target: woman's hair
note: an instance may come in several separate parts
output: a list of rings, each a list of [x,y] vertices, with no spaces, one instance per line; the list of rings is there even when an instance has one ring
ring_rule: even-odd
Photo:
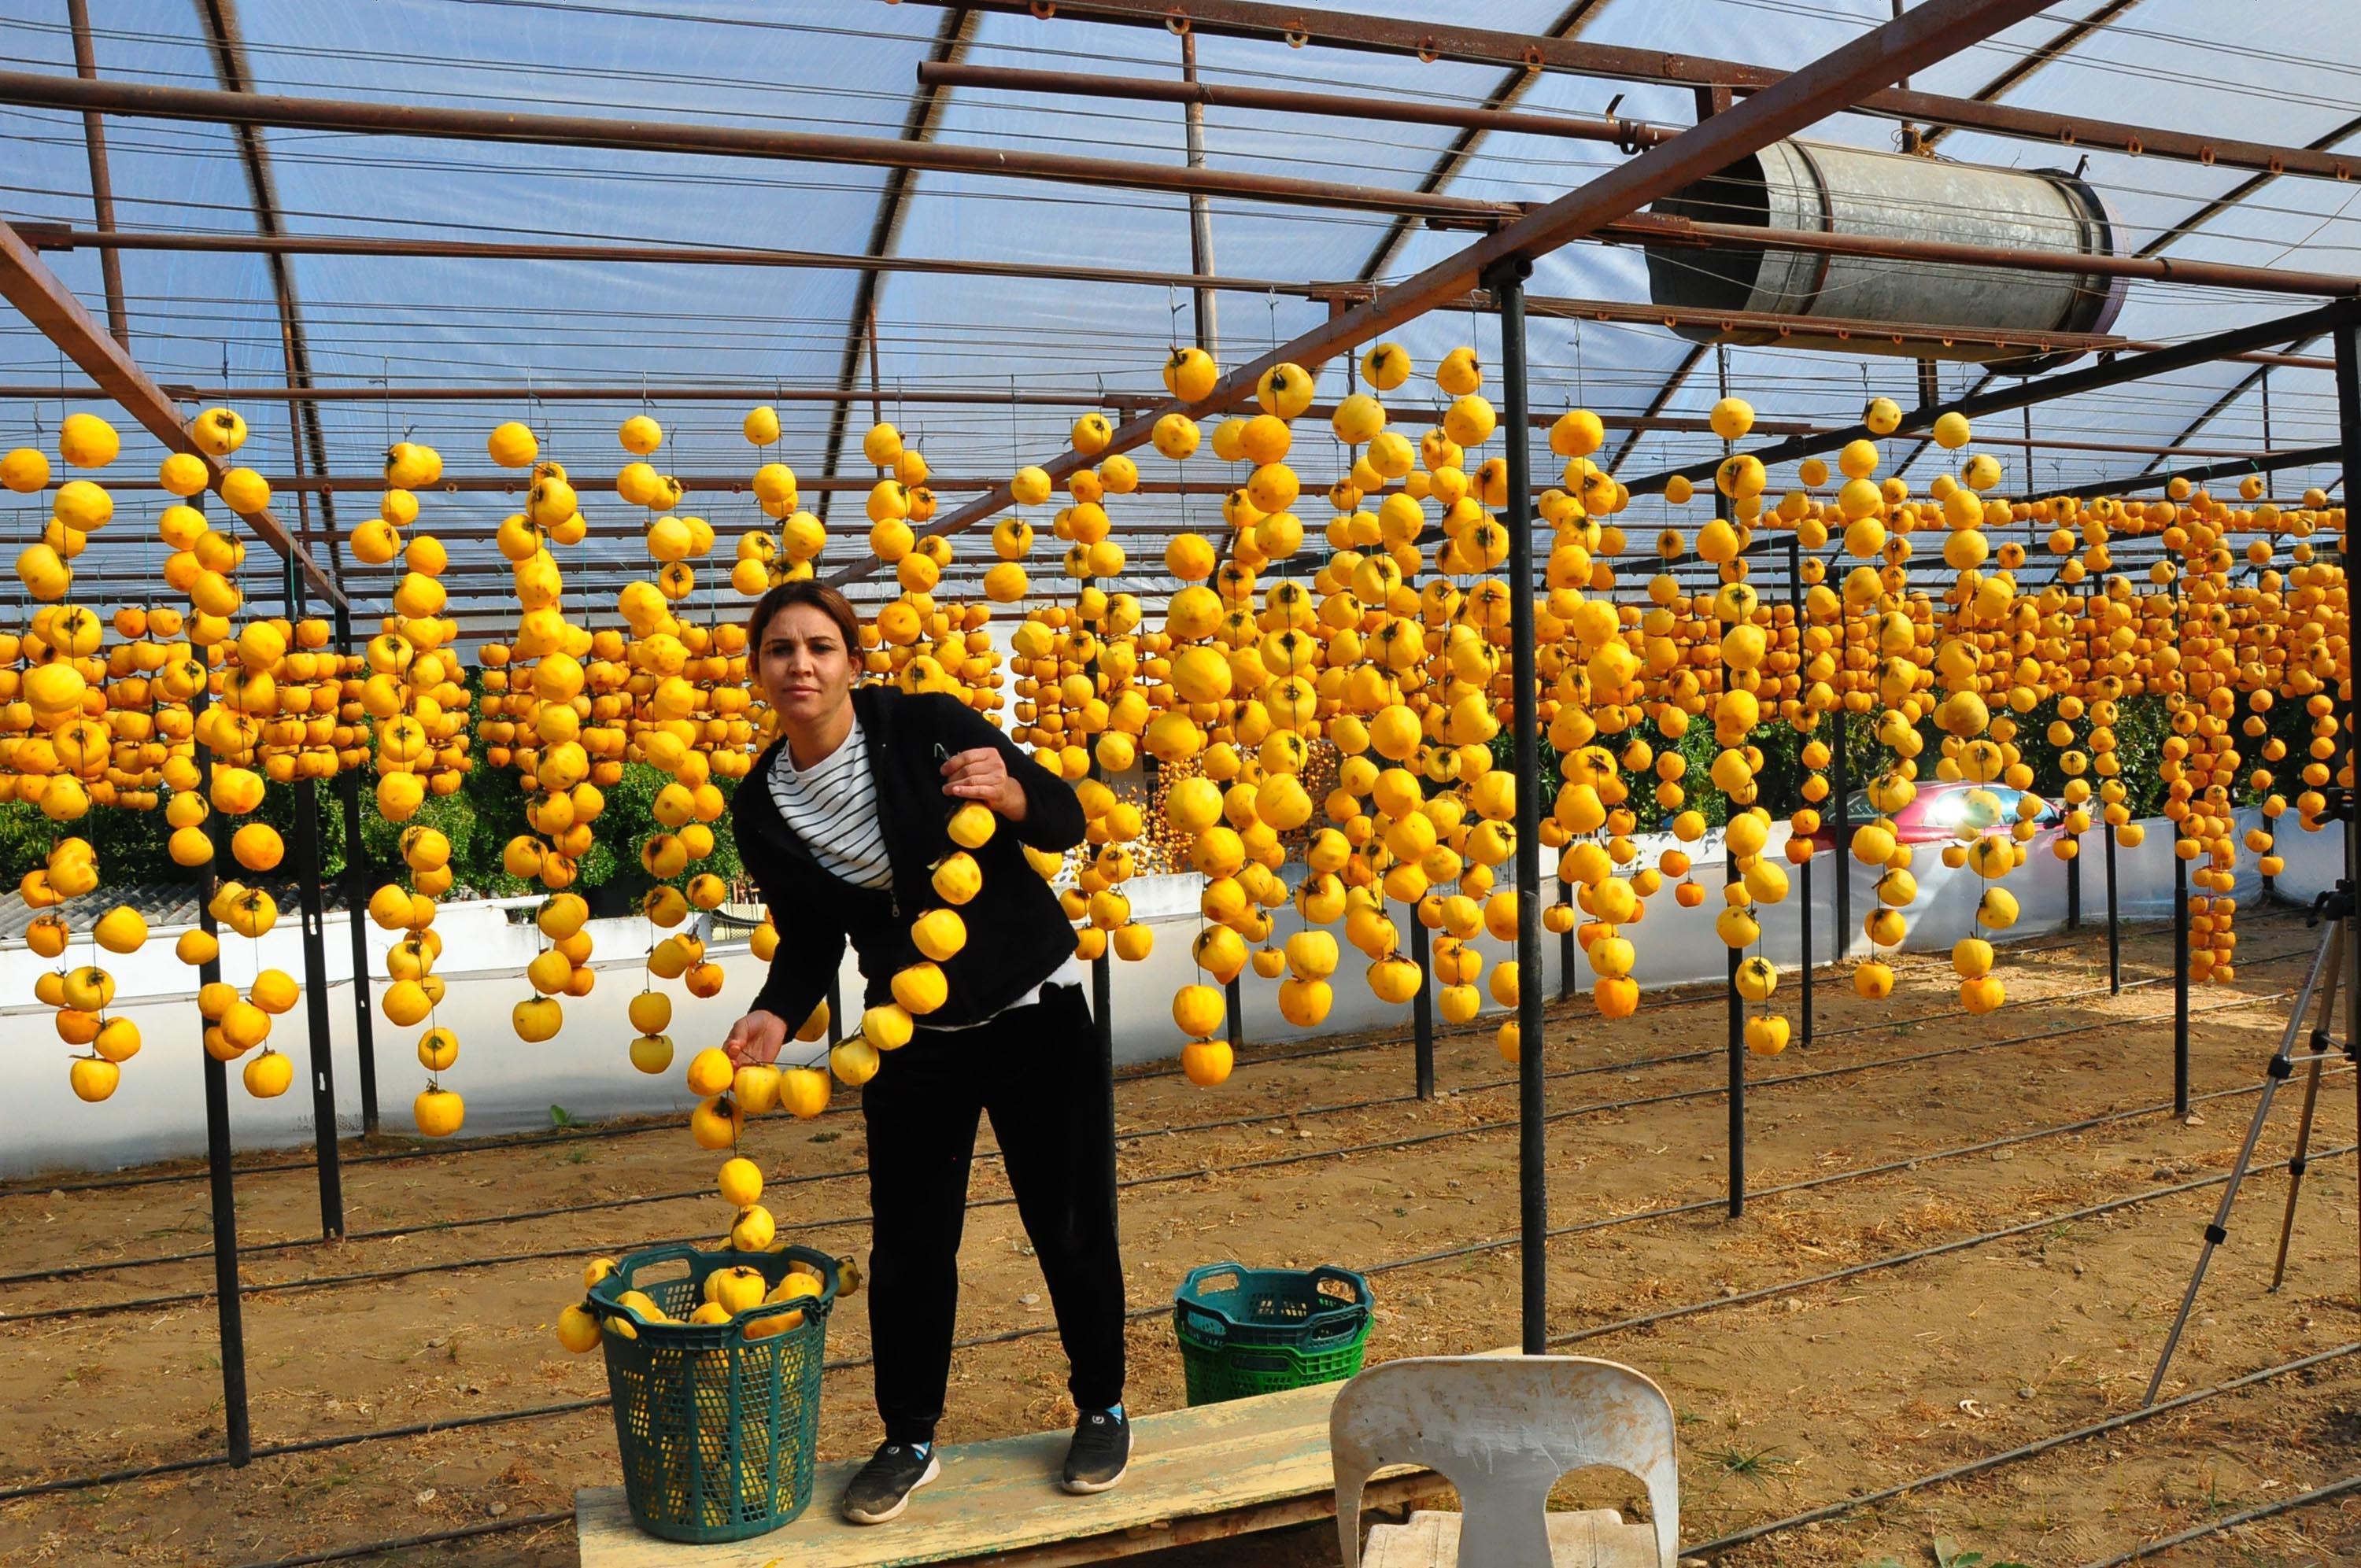
[[[768,589],[757,602],[748,619],[745,628],[749,651],[758,658],[762,641],[769,625],[778,613],[793,606],[808,606],[819,609],[832,620],[841,632],[846,653],[858,664],[861,649],[858,614],[838,588],[808,576],[783,583]]]

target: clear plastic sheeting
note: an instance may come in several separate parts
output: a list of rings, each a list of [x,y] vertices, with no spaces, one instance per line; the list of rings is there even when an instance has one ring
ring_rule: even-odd
[[[254,88],[269,93],[897,137],[1165,164],[1183,161],[1179,104],[947,88],[932,122],[911,115],[921,60],[1173,79],[1181,42],[1166,30],[877,0],[724,0],[648,10],[601,0],[389,0],[365,6],[250,0],[236,8]],[[288,263],[314,378],[324,387],[602,385],[618,395],[593,401],[422,402],[398,395],[321,406],[329,471],[368,477],[405,433],[441,447],[456,476],[489,474],[481,437],[500,419],[530,420],[550,455],[592,476],[620,465],[614,427],[646,404],[666,426],[663,466],[683,475],[751,473],[739,401],[667,401],[668,387],[869,390],[872,362],[857,269],[299,255]],[[725,247],[1188,270],[1187,199],[1177,194],[791,161],[264,130],[283,230],[296,236]],[[1166,287],[893,272],[875,289],[877,406],[917,436],[939,477],[992,480],[1063,450],[1071,420],[1104,392],[1151,393],[1165,348],[1192,335],[1188,292]],[[1920,74],[1915,87],[2009,103],[2302,146],[2361,140],[2361,47],[2334,0],[2255,0],[2231,28],[2205,0],[2068,1]],[[2079,167],[2120,219],[2122,249],[2180,258],[2354,271],[2356,194],[2342,184],[1956,132],[1938,136],[1938,155],[2011,167]],[[1547,201],[1619,160],[1611,144],[1213,107],[1203,115],[1213,167],[1499,200]],[[1368,100],[1483,104],[1687,126],[1697,111],[1687,89],[1201,33],[1196,50],[1204,81]],[[2034,419],[2035,447],[1993,445],[2013,492],[2130,475],[2175,459],[2039,445],[2042,439],[2248,453],[2266,444],[2257,367],[2232,363],[2046,405]],[[1572,16],[1580,39],[1795,68],[1888,17],[1886,0],[1500,0],[1472,17],[1402,2],[1366,9],[1543,34]],[[270,269],[254,254],[129,250],[122,256],[133,352],[162,383],[280,385],[287,370]],[[1468,241],[1381,214],[1221,198],[1213,201],[1213,267],[1228,276],[1298,283],[1404,278]],[[1533,408],[1699,417],[1720,390],[1716,363],[1657,325],[1534,319]],[[128,230],[243,236],[262,225],[229,127],[115,115],[107,129],[118,224]],[[1874,393],[1916,401],[1913,367],[1892,360],[1742,347],[1728,353],[1728,385],[1772,418],[1844,422]],[[0,108],[10,153],[0,204],[8,220],[92,226],[89,175],[79,115]],[[104,78],[188,87],[219,85],[197,10],[177,0],[114,0],[93,7],[97,67]],[[2291,312],[2301,301],[2136,281],[2114,330],[2163,343]],[[782,400],[780,456],[805,477],[861,476],[866,399],[839,422],[827,402]],[[125,491],[124,516],[79,565],[93,596],[126,597],[159,566],[154,492]],[[1639,302],[1647,288],[1637,248],[1580,244],[1542,260],[1533,293]],[[1322,320],[1323,302],[1265,291],[1220,294],[1220,357],[1234,364]],[[2335,433],[2327,373],[2283,366],[2269,374],[2270,445],[2318,445]],[[0,49],[23,70],[73,71],[64,8],[20,5],[0,16]],[[1180,521],[1203,524],[1215,498],[1137,494],[1115,508],[1117,542],[1148,563]],[[434,494],[425,517],[462,566],[494,562],[489,536],[510,498]],[[0,379],[16,388],[82,384],[40,335],[14,316],[0,322]],[[1609,431],[1626,478],[1719,453],[1707,433]],[[1423,367],[1460,341],[1496,356],[1491,321],[1444,312],[1398,333]],[[286,409],[254,401],[247,461],[275,476],[295,467]],[[74,403],[21,395],[0,401],[0,444],[41,441]],[[727,538],[763,521],[750,495],[714,490],[687,500]],[[1074,408],[928,403],[943,389],[1071,393]],[[373,510],[368,495],[284,499],[280,510],[342,528]],[[1894,121],[1846,114],[1811,129],[1813,137],[1890,148]],[[1887,466],[1922,488],[1949,455],[1910,438],[1887,441]],[[48,258],[98,314],[98,256],[85,247]],[[507,610],[502,579],[453,575],[456,608]],[[836,498],[830,563],[860,556],[857,498]],[[1148,455],[1145,477],[1221,483],[1229,471],[1204,455],[1180,468]],[[593,532],[574,561],[630,563],[637,540]],[[390,574],[348,573],[362,614],[383,608]],[[133,431],[118,474],[147,469],[160,452]],[[38,528],[38,505],[8,496],[0,527]],[[1945,397],[1983,382],[1982,368],[1939,367]],[[2084,16],[2112,14],[2040,61],[2032,58]],[[592,521],[629,521],[630,510],[592,491]],[[2273,482],[2287,495],[2335,476],[2291,469]],[[961,560],[987,554],[980,531],[957,543]],[[2023,439],[2014,415],[1978,434]],[[1664,503],[1642,499],[1632,520],[1648,528]],[[1341,362],[1323,370],[1323,392],[1344,390]]]

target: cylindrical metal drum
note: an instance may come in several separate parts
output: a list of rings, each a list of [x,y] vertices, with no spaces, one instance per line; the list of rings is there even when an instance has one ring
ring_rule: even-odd
[[[1778,142],[1654,203],[1653,213],[1697,222],[2105,256],[2114,254],[2115,225],[2100,193],[2072,172],[1985,168],[1937,158],[1788,139]],[[2120,308],[2125,280],[2096,275],[1995,269],[1767,249],[1649,245],[1646,249],[1652,301],[1657,304],[1710,311],[1748,311],[2003,332],[2106,332]],[[1874,336],[1732,331],[1685,326],[1676,330],[1695,341],[1822,348],[1851,354],[1882,351]],[[1944,358],[2005,361],[2008,373],[2031,373],[2077,356],[2069,353],[2036,359],[1984,345],[1956,344],[1940,350]],[[1907,349],[1886,342],[1883,351],[1927,356],[1924,342]]]

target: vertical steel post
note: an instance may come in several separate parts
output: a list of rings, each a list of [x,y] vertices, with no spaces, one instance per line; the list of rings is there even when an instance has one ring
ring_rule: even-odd
[[[2342,466],[2348,521],[2340,560],[2348,576],[2353,568],[2350,510],[2361,501],[2361,313],[2348,301],[2343,320],[2334,332],[2334,383],[2337,396]],[[2345,893],[2361,899],[2361,723],[2356,723],[2361,706],[2355,695],[2348,695],[2343,707],[2345,752]],[[2345,1047],[2349,1055],[2361,1051],[2361,938],[2345,943]],[[2361,1113],[2361,1074],[2356,1074],[2356,1113]]]
[[[2109,985],[2111,994],[2120,994],[2122,987],[2120,927],[2118,908],[2116,832],[2113,826],[2104,824],[2103,817],[2103,837],[2106,893]]]
[[[1496,269],[1484,279],[1499,313],[1504,386],[1508,500],[1504,521],[1509,532],[1516,808],[1517,959],[1521,982],[1518,1003],[1521,1299],[1521,1344],[1525,1354],[1544,1354],[1547,1336],[1545,1110],[1540,948],[1540,745],[1535,643],[1534,584],[1524,292],[1530,264],[1518,258]]]
[[[368,969],[367,926],[363,914],[372,889],[368,860],[363,841],[358,769],[341,767],[336,777],[336,791],[342,809],[345,846],[345,884],[351,957],[352,1001],[362,1100],[364,1136],[379,1133],[380,1121]],[[335,643],[340,655],[353,652],[348,607],[339,603],[335,611]]]
[[[1235,1057],[1243,1049],[1245,1034],[1241,981],[1239,977],[1234,975],[1224,986],[1227,1038]]]
[[[345,1229],[324,949],[324,913],[321,880],[320,837],[316,782],[307,776],[294,781],[293,855],[304,970],[302,988],[307,1023],[321,1221],[324,1239],[340,1237]],[[297,556],[291,552],[285,561],[286,612],[291,624],[301,622],[304,609],[302,576]]]
[[[1727,950],[1726,1005],[1727,1040],[1727,1091],[1728,1213],[1732,1219],[1742,1216],[1745,1199],[1745,1077],[1744,1004],[1736,983],[1742,957],[1740,949],[1732,947]],[[1724,856],[1726,887],[1741,880],[1728,847],[1725,828]]]
[[[2079,931],[2081,927],[2081,835],[2075,835],[2074,839],[2076,851],[2073,857],[2066,861],[2067,894],[2068,903],[2067,927],[2068,931]]]
[[[1814,1027],[1813,921],[1813,855],[1799,862],[1800,902],[1799,921],[1800,1045],[1810,1045]],[[1803,605],[1803,587],[1800,578],[1801,551],[1800,542],[1792,532],[1788,538],[1789,600],[1795,641],[1799,677],[1803,660],[1805,619]],[[1799,776],[1789,804],[1791,812],[1804,805]]]
[[[1832,827],[1834,852],[1832,857],[1835,927],[1831,939],[1831,961],[1841,963],[1850,950],[1854,929],[1851,916],[1851,849],[1854,827],[1850,813],[1849,797],[1851,791],[1849,772],[1848,740],[1850,712],[1843,689],[1847,674],[1842,666],[1850,634],[1840,606],[1838,624],[1839,703],[1830,716],[1835,725],[1830,738]]]
[[[1413,1036],[1417,1097],[1422,1101],[1432,1100],[1434,1092],[1434,1047],[1433,991],[1430,971],[1430,939],[1428,930],[1413,907],[1410,914],[1411,961],[1419,967],[1421,976],[1419,987],[1412,999]]]
[[[203,1090],[206,1117],[209,1201],[227,1455],[234,1467],[249,1463],[251,1452],[236,1234],[236,1223],[225,1062],[208,1049],[203,1059]],[[216,888],[215,869],[225,848],[220,813],[209,812],[204,826],[214,854],[196,874],[199,927],[210,938],[219,929],[210,906]],[[195,750],[199,795],[209,797],[212,770],[211,749],[200,743]],[[209,705],[209,682],[201,682],[191,704],[192,718],[201,718]],[[221,981],[218,955],[199,967],[200,986]],[[209,1027],[201,1017],[201,1033]]]
[[[1201,277],[1212,274],[1214,263],[1209,196],[1197,192],[1189,197],[1191,272]],[[1193,321],[1197,346],[1218,358],[1217,296],[1212,289],[1200,286],[1193,291]],[[1186,164],[1191,169],[1204,168],[1203,104],[1192,102],[1184,106]],[[1180,33],[1182,80],[1191,83],[1197,81],[1196,44],[1192,29]]]
[[[2188,860],[2181,852],[2183,823],[2175,822],[2173,837],[2174,910],[2174,1020],[2173,1037],[2174,1116],[2184,1119],[2190,1113],[2190,1002],[2188,971],[2191,914],[2189,908]],[[2175,609],[2175,638],[2180,632],[2179,618],[2181,597],[2180,578],[2177,569],[2171,584],[2171,597]]]

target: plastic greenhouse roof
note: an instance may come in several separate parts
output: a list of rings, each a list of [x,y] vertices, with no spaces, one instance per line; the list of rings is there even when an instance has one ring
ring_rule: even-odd
[[[1181,46],[1165,31],[906,0],[679,0],[648,10],[609,0],[247,0],[236,10],[255,91],[377,101],[902,136],[924,60],[1172,78]],[[288,234],[784,247],[862,255],[881,232],[895,255],[1189,269],[1186,197],[969,174],[916,173],[897,204],[887,170],[824,164],[269,129],[262,131]],[[738,432],[744,402],[670,400],[666,389],[719,384],[786,389],[869,386],[857,269],[299,255],[288,260],[314,381],[324,387],[478,384],[640,388],[669,434],[661,465],[678,473],[745,475],[761,460]],[[1998,94],[2001,102],[2295,145],[2361,142],[2361,38],[2336,0],[2250,0],[2229,17],[2215,0],[2068,0],[1916,77],[1918,89],[1974,97],[2079,20],[2097,24]],[[927,402],[931,391],[1153,392],[1166,345],[1191,337],[1189,295],[1168,288],[888,272],[875,288],[880,400],[942,476],[993,479],[1063,450],[1076,408]],[[2092,151],[2084,174],[2111,204],[2125,251],[2354,273],[2361,186]],[[2251,364],[2224,364],[2041,406],[2031,423],[2039,439],[2257,451],[2333,442],[2335,404],[2326,371],[2279,366],[2263,381]],[[1388,0],[1362,11],[1542,34],[1574,17],[1581,38],[1796,67],[1886,18],[1889,0],[1494,0],[1471,19],[1463,8]],[[280,385],[287,378],[270,269],[258,254],[126,249],[121,255],[133,356],[167,386]],[[443,450],[450,475],[489,475],[482,436],[500,419],[529,419],[551,457],[598,475],[625,461],[612,433],[643,400],[422,402],[396,393],[319,406],[329,473],[372,476],[387,442],[409,433]],[[1529,333],[1534,410],[1700,415],[1718,394],[1715,358],[1658,326],[1535,319]],[[1466,245],[1469,236],[1413,226],[1392,246],[1386,214],[1213,200],[1215,271],[1292,281],[1400,279]],[[120,227],[250,236],[258,203],[231,127],[109,115],[106,139]],[[1449,128],[1207,109],[1208,162],[1219,168],[1417,189],[1455,136]],[[942,142],[1180,163],[1179,105],[947,89],[931,135]],[[1517,73],[1485,64],[1200,35],[1199,71],[1206,82],[1460,104],[1492,102]],[[1743,346],[1729,351],[1729,385],[1768,418],[1843,423],[1871,393],[1917,401],[1912,361]],[[102,77],[177,86],[219,86],[203,18],[221,0],[93,0],[93,46]],[[91,226],[90,175],[79,115],[8,107],[0,210],[10,221]],[[1454,195],[1547,201],[1584,182],[1620,155],[1606,145],[1492,133],[1439,186]],[[2301,309],[2287,296],[2133,282],[2114,331],[2139,341],[2174,342]],[[1514,102],[1531,113],[1618,113],[1677,127],[1695,117],[1688,90],[1544,71]],[[151,522],[164,498],[125,486],[118,520],[83,559],[92,603],[137,598],[163,559]],[[1636,248],[1580,244],[1540,261],[1534,293],[1645,302],[1644,263]],[[1296,297],[1222,292],[1218,357],[1239,363],[1319,321],[1325,306]],[[1115,500],[1116,537],[1152,572],[1170,527],[1219,521],[1213,496],[1137,495]],[[425,496],[423,520],[462,567],[497,563],[489,532],[514,502],[482,493]],[[0,43],[23,70],[74,72],[63,6],[17,0],[0,8]],[[1996,445],[2014,490],[2138,474],[2146,456]],[[621,526],[567,552],[568,577],[603,614],[645,557]],[[86,385],[27,322],[0,313],[0,378],[19,388]],[[782,457],[807,481],[833,469],[828,404],[782,401]],[[1423,367],[1463,340],[1497,363],[1494,322],[1444,313],[1396,333]],[[276,477],[296,471],[287,405],[250,401],[247,463]],[[0,399],[0,446],[53,442],[62,413],[106,402]],[[2058,163],[2059,148],[1960,131],[1941,139],[1945,157],[2027,169]],[[513,615],[502,575],[450,577],[467,641]],[[1626,477],[1719,454],[1709,435],[1646,433],[1621,457]],[[686,499],[725,539],[765,523],[750,495],[705,492]],[[837,496],[826,565],[865,555],[858,495]],[[95,314],[104,313],[96,252],[46,254]],[[1893,121],[1847,114],[1810,137],[1891,148]],[[1326,430],[1306,423],[1297,451],[1309,487],[1342,466]],[[392,574],[346,564],[346,584],[363,620],[383,609]],[[146,479],[162,449],[125,420],[119,481]],[[1922,487],[1948,455],[1897,439],[1889,460]],[[302,507],[341,532],[374,509],[366,491]],[[842,473],[862,476],[863,400],[838,434]],[[47,511],[9,496],[5,527],[28,539]],[[1946,397],[1982,382],[1977,366],[1941,365]],[[257,599],[276,603],[259,546],[245,571]],[[592,491],[593,528],[638,514]],[[2334,482],[2334,472],[2289,470],[2275,493]],[[990,554],[980,529],[954,542],[961,562]],[[1224,479],[1208,454],[1180,477]],[[1652,526],[1665,503],[1642,497],[1633,516]],[[1143,451],[1144,474],[1170,478],[1173,466]],[[2022,436],[2014,414],[1979,433]]]

